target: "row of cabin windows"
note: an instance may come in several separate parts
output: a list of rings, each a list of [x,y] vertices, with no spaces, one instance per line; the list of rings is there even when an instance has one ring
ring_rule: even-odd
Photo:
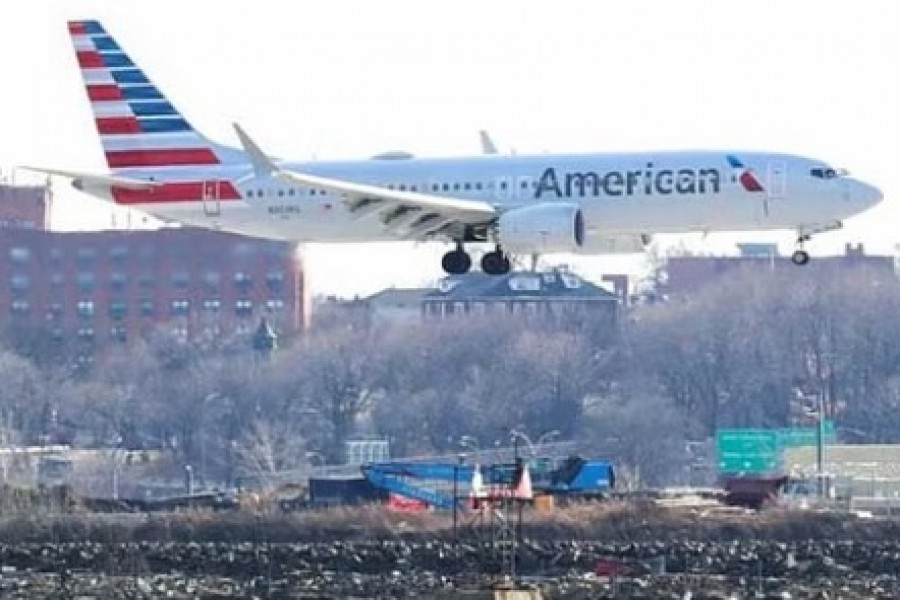
[[[475,182],[433,183],[428,186],[422,186],[422,191],[426,191],[429,187],[432,192],[481,191],[495,188],[492,184],[477,181]],[[321,189],[288,187],[290,188],[279,188],[273,193],[279,197],[289,196],[289,197],[306,195],[313,196],[325,196],[329,192]],[[420,187],[415,184],[387,184],[381,187],[391,190],[418,192]],[[519,182],[519,188],[524,190],[537,188],[537,181],[529,179],[524,179]],[[246,190],[247,198],[262,198],[267,195],[267,190],[258,189],[256,190]],[[502,179],[495,187],[501,191],[506,191],[514,187],[509,181]],[[268,191],[269,196],[273,195],[271,191]]]
[[[128,314],[128,303],[123,300],[113,300],[108,307],[108,313],[110,318],[118,320],[124,319]],[[173,316],[182,316],[190,313],[191,305],[191,300],[185,299],[175,299],[170,302],[169,313]],[[94,300],[81,300],[76,303],[77,314],[81,317],[88,318],[93,317],[96,313],[96,306]],[[241,299],[234,302],[234,311],[237,316],[249,316],[253,314],[254,302],[248,299]],[[10,307],[12,314],[26,314],[31,310],[30,302],[26,299],[14,299]],[[155,316],[155,302],[149,299],[139,301],[139,315],[144,316]],[[207,299],[202,302],[203,311],[210,313],[218,313],[221,309],[223,302],[219,299]],[[281,299],[270,299],[265,302],[265,308],[270,312],[278,312],[284,310],[285,302]],[[49,306],[48,318],[60,317],[64,312],[65,307],[62,303],[54,302]]]

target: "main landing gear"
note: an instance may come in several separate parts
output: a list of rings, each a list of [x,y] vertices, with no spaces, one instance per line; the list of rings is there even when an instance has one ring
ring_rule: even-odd
[[[502,251],[499,244],[494,251],[486,253],[481,260],[481,267],[483,272],[489,275],[503,275],[508,273],[511,269],[511,264],[509,259]]]
[[[455,249],[444,254],[442,261],[443,270],[450,275],[458,275],[467,273],[473,264],[470,255],[465,251],[461,242],[458,242]],[[484,273],[491,275],[503,275],[509,273],[511,269],[511,264],[509,259],[498,245],[495,250],[487,253],[481,259],[481,268]]]
[[[467,273],[471,267],[472,261],[468,253],[464,250],[461,242],[458,242],[455,250],[445,253],[442,259],[442,267],[445,272],[451,275],[458,275]]]

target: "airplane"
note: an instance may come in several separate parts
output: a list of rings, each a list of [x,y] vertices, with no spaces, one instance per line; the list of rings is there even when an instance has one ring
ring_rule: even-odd
[[[679,151],[636,153],[500,155],[487,134],[482,133],[482,154],[456,158],[417,158],[404,152],[390,152],[362,160],[289,162],[269,157],[239,125],[234,125],[241,149],[218,144],[199,134],[96,20],[67,23],[109,170],[107,174],[40,168],[34,170],[71,179],[76,189],[121,205],[137,208],[162,219],[260,237],[303,242],[443,241],[456,245],[442,257],[442,268],[449,274],[467,273],[473,265],[465,244],[485,243],[494,245],[480,260],[481,271],[494,275],[509,273],[511,255],[629,253],[642,252],[655,234],[753,230],[794,230],[797,235],[792,261],[799,266],[811,260],[803,245],[814,234],[840,228],[845,220],[881,202],[881,190],[821,160],[784,153],[724,151]]]

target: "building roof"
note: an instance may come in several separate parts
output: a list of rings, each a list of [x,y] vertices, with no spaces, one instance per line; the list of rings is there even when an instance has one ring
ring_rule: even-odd
[[[365,302],[372,306],[385,307],[418,307],[425,296],[431,290],[424,288],[409,289],[407,288],[387,288],[376,293],[365,299]]]
[[[449,301],[518,299],[553,300],[574,299],[618,302],[618,296],[569,272],[558,270],[544,272],[519,271],[500,276],[487,275],[480,272],[444,277],[439,283],[438,288],[425,294],[424,301]]]

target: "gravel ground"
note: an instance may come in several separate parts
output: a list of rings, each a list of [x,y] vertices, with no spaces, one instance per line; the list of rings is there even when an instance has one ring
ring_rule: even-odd
[[[490,598],[469,590],[485,590],[501,576],[501,559],[485,531],[461,526],[459,543],[454,543],[446,514],[397,514],[382,510],[360,509],[322,513],[272,514],[235,513],[133,514],[7,514],[0,521],[0,598],[433,598],[445,600]],[[525,537],[517,556],[517,573],[555,599],[622,598],[900,598],[900,521],[853,518],[844,514],[719,512],[706,509],[670,510],[644,505],[604,505],[563,510],[546,515],[526,514]],[[598,564],[614,565],[621,572],[612,579],[595,574]]]
[[[265,597],[282,598],[472,598],[457,591],[488,587],[500,571],[499,560],[489,545],[392,541],[296,544],[156,543],[107,544],[92,543],[0,545],[0,589],[4,598],[98,597],[171,598]],[[896,598],[900,592],[900,542],[742,542],[624,543],[527,541],[520,549],[519,572],[532,582],[539,582],[550,598],[682,598],[689,589],[695,598],[767,597],[776,598]],[[631,572],[611,579],[593,573],[599,560],[614,561]]]

